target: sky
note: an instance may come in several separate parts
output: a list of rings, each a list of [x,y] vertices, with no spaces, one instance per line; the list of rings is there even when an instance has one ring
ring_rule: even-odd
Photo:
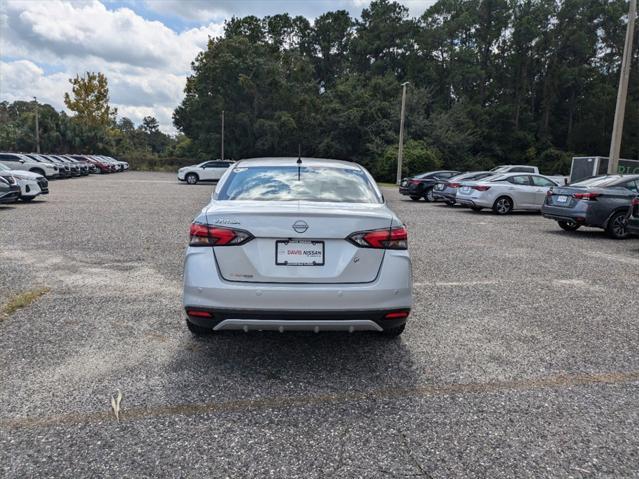
[[[341,9],[347,10],[356,18],[368,4],[368,0],[83,0],[0,0],[0,101],[31,100],[35,95],[39,102],[52,104],[57,110],[65,110],[63,98],[65,92],[70,92],[69,78],[87,71],[99,71],[105,74],[109,82],[111,105],[118,108],[118,117],[127,116],[138,125],[144,116],[151,115],[157,118],[163,131],[172,134],[176,133],[171,117],[173,110],[181,102],[186,78],[190,73],[190,65],[197,53],[206,47],[208,37],[222,36],[224,20],[236,16],[255,15],[259,17],[288,12],[291,16],[302,15],[312,20],[326,11]],[[399,0],[410,9],[411,16],[419,16],[436,0]]]

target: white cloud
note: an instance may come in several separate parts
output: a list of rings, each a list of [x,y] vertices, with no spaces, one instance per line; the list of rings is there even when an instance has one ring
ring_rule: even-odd
[[[2,83],[0,87],[1,100],[29,99],[35,95],[58,108],[63,109],[63,93],[69,90],[68,78],[88,71],[104,72],[109,81],[111,101],[123,116],[131,112],[133,121],[139,120],[145,115],[158,111],[157,117],[165,131],[174,131],[170,113],[181,101],[186,76],[197,53],[205,48],[209,37],[222,35],[222,23],[212,23],[177,33],[160,22],[147,20],[127,8],[110,10],[97,0],[77,1],[51,0],[44,2],[11,0],[4,4],[0,17],[0,51],[12,59],[26,59],[17,61],[4,61],[1,66]],[[48,73],[37,65],[53,66],[54,73]]]
[[[245,0],[146,0],[146,5],[155,11],[165,14],[176,15],[191,20],[207,20],[229,18],[234,15],[239,16],[254,15],[260,17],[287,12],[292,16],[301,15],[312,19],[326,12],[343,9],[348,11],[355,16],[359,16],[362,9],[368,6],[371,0]],[[430,6],[434,4],[437,0],[400,0],[400,2],[408,7],[411,15],[419,16]]]
[[[64,109],[63,94],[70,90],[69,78],[87,71],[100,71],[108,77],[112,104],[118,108],[120,116],[128,116],[137,123],[146,115],[155,115],[164,131],[175,132],[171,118],[172,111],[182,101],[184,84],[192,62],[198,52],[206,48],[208,37],[222,36],[224,18],[253,14],[260,17],[288,11],[292,15],[302,15],[313,18],[328,10],[345,9],[357,16],[370,0],[215,0],[146,0],[146,5],[151,9],[171,16],[198,20],[195,27],[177,32],[162,22],[145,18],[131,8],[110,8],[110,4],[95,0],[0,0],[0,100],[29,100],[34,96],[58,109]],[[419,15],[436,0],[402,0],[413,15]]]

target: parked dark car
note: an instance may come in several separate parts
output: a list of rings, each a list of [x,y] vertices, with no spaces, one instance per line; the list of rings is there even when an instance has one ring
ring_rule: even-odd
[[[399,192],[403,195],[409,196],[412,200],[417,201],[422,198],[429,202],[435,201],[434,192],[435,185],[441,180],[445,180],[462,173],[458,171],[442,170],[444,171],[437,171],[429,172],[403,179],[400,185]]]
[[[17,183],[15,179],[11,177],[0,177],[0,204],[5,203],[12,203],[18,200],[20,196],[21,192],[20,188]]]
[[[627,220],[627,230],[629,234],[639,235],[639,195],[632,200],[631,205],[628,211]]]
[[[583,226],[601,228],[605,229],[609,236],[616,239],[623,239],[629,235],[626,218],[631,201],[639,194],[639,175],[606,175],[588,179],[566,186],[553,187],[548,193],[541,211],[543,216],[550,219],[556,220],[561,228],[567,231],[574,231]]]
[[[461,185],[459,182],[463,180],[468,181],[473,181],[483,179],[494,174],[493,172],[485,171],[478,171],[474,172],[468,172],[454,176],[449,179],[444,179],[438,182],[435,186],[433,192],[434,199],[444,201],[447,205],[452,206],[456,203],[456,198],[458,189]]]

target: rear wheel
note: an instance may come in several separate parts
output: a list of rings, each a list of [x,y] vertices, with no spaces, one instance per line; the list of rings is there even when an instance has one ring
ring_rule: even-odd
[[[446,201],[445,203],[446,205],[451,207],[455,205],[455,202],[450,201]]]
[[[558,220],[558,224],[563,230],[568,231],[575,231],[580,228],[581,225],[580,225],[573,221],[560,220],[559,222]]]
[[[394,338],[399,336],[404,332],[405,328],[405,324],[402,325],[397,327],[396,327],[384,330],[379,333],[383,336],[389,338]]]
[[[610,219],[606,228],[606,232],[611,238],[618,239],[623,239],[628,238],[629,234],[627,230],[627,220],[625,212],[616,212]]]
[[[213,333],[213,330],[209,328],[205,328],[192,323],[192,322],[187,319],[186,318],[186,323],[189,330],[193,335],[198,336],[202,336],[209,335]]]
[[[196,185],[199,179],[198,175],[194,173],[188,173],[185,177],[186,182],[191,185]]]
[[[512,200],[508,197],[503,196],[497,199],[493,206],[493,212],[499,215],[505,215],[511,213],[513,209],[513,204]]]
[[[410,198],[414,201],[419,201],[421,197],[419,196],[410,196]]]
[[[426,190],[424,194],[424,199],[428,202],[433,202],[435,201],[433,189],[432,187]]]

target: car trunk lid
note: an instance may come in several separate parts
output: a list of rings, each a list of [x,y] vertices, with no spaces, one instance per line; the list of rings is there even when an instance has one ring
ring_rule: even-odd
[[[380,269],[384,255],[384,249],[359,248],[345,238],[355,232],[375,229],[390,228],[393,216],[383,204],[363,204],[325,203],[302,201],[218,201],[216,205],[206,210],[206,218],[210,225],[240,229],[250,232],[255,238],[241,246],[222,246],[214,247],[216,262],[222,277],[227,281],[278,283],[364,283],[374,281]]]

